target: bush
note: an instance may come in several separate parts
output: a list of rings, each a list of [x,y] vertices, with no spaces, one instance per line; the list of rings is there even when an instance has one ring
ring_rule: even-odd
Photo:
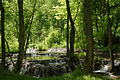
[[[108,52],[109,50],[109,46],[107,46],[103,48],[103,51]]]
[[[66,40],[64,40],[60,42],[60,48],[66,48],[67,46]]]
[[[48,37],[45,38],[45,40],[49,48],[54,47],[59,47],[57,46],[61,44],[60,43],[64,40],[63,39],[60,33],[61,33],[60,30],[57,30],[52,27],[49,29],[50,33],[49,31]]]
[[[45,44],[44,40],[42,43],[37,43],[36,46],[39,51],[44,51],[48,49],[48,45],[46,44]]]
[[[120,44],[116,45],[113,45],[113,51],[117,53],[120,52]]]
[[[15,42],[11,42],[9,45],[11,53],[12,52],[19,52],[19,43],[17,41],[13,41]]]
[[[43,45],[39,45],[38,48],[39,51],[46,51],[48,48]]]

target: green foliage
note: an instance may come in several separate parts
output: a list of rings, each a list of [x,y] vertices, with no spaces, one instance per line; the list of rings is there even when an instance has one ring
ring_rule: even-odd
[[[17,41],[15,41],[11,43],[10,46],[10,51],[13,52],[18,52],[19,50],[19,46]],[[13,46],[13,44],[14,44],[14,45]]]
[[[115,53],[119,53],[120,51],[120,44],[116,44],[118,45],[113,45],[113,50]]]
[[[0,38],[0,58],[2,56],[1,51],[1,35]]]
[[[80,52],[79,54],[79,58],[81,56],[86,56],[86,52]]]
[[[107,46],[103,48],[103,52],[104,51],[108,52],[109,50],[109,46]]]
[[[66,5],[65,0],[37,0],[37,2],[35,10],[36,11],[34,16],[33,21],[30,32],[29,47],[36,47],[40,50],[46,50],[49,48],[66,48],[66,22],[67,16]],[[96,49],[101,48],[105,51],[109,51],[108,43],[109,41],[108,33],[108,29],[107,25],[108,25],[107,21],[106,4],[106,0],[93,0],[91,1],[92,19],[93,37],[94,43],[94,48]],[[18,38],[19,36],[19,27],[18,8],[18,4],[17,0],[3,0],[5,9],[5,37],[10,47],[10,51],[17,52],[18,52],[19,48]],[[75,24],[75,48],[76,50],[85,49],[86,47],[86,33],[85,28],[84,17],[83,0],[69,0],[70,4],[71,14]],[[113,35],[115,32],[115,37],[120,37],[120,33],[119,35],[120,29],[120,16],[119,18],[120,12],[119,13],[120,8],[119,4],[119,0],[110,0],[110,18],[112,25],[112,31]],[[99,80],[100,78],[93,77],[92,75],[83,75],[82,71],[78,69],[72,74],[74,75],[67,74],[63,76],[58,77],[42,78],[44,80],[95,80],[95,79]],[[28,32],[30,21],[29,22],[34,6],[35,0],[24,0],[24,4],[23,2],[24,8],[24,15],[25,31]],[[13,80],[20,80],[18,79],[24,80],[29,79],[27,80],[32,80],[35,78],[30,78],[28,77],[16,75],[7,71],[2,71],[4,72],[0,72],[0,80],[8,80],[6,79]],[[119,42],[116,42],[116,44],[113,44],[113,50],[116,52],[120,52],[120,47]],[[74,55],[77,60],[82,56],[86,56],[86,52],[81,52],[83,53],[79,53],[79,55]],[[1,38],[0,40],[0,57],[1,55]],[[69,26],[69,31],[71,28],[69,24]],[[117,24],[119,26],[116,28]],[[7,52],[7,48],[6,46],[6,50]],[[4,75],[1,73],[5,73]],[[40,59],[40,56],[39,58],[36,59]],[[29,23],[28,24],[28,25],[25,24]],[[24,35],[27,36],[27,35],[28,34]],[[8,77],[5,76],[7,75]]]
[[[30,44],[36,43],[34,44],[41,50],[44,50],[51,47],[57,48],[58,47],[66,47],[66,22],[67,16],[66,5],[65,0],[50,0],[52,1],[44,0],[37,0],[37,2],[35,10],[36,11],[34,16],[33,21],[31,28],[30,41],[29,39]],[[100,1],[93,1],[91,2],[92,18],[94,42],[94,48],[101,48],[105,46],[104,42],[108,42],[108,38],[107,38],[104,36],[107,32],[107,25],[106,4],[106,0],[102,0]],[[18,14],[18,8],[17,4],[18,4],[16,0],[5,0],[4,2],[3,0],[6,13],[5,20],[5,36],[9,43],[11,51],[18,50],[18,42],[19,30],[18,25],[19,27]],[[70,0],[70,6],[71,12],[75,25],[75,49],[85,49],[86,47],[86,35],[84,20],[84,19],[83,0]],[[117,20],[119,21],[119,11],[120,7],[119,4],[119,0],[111,0],[110,3],[111,10],[110,11],[110,16],[112,24],[112,29],[113,33],[114,33]],[[34,6],[35,0],[29,0],[31,1],[24,0],[24,20],[26,32],[28,31],[29,26],[30,22],[29,19],[32,14],[32,13]],[[120,36],[119,33],[120,29],[119,27],[120,25],[118,21],[118,28],[117,28],[115,36],[117,37]],[[26,25],[28,22],[28,26]],[[39,44],[39,48],[37,44]],[[97,29],[98,26],[98,31]],[[17,46],[17,50],[16,48]]]
[[[19,50],[19,44],[17,40],[13,35],[12,38],[10,40],[6,38],[10,49],[10,52],[18,52]],[[6,44],[6,53],[8,50],[8,48]]]
[[[63,41],[60,33],[61,33],[60,30],[55,29],[52,27],[50,27],[48,36],[45,41],[47,41],[48,46],[51,47],[58,47],[58,44],[59,46],[62,41]]]
[[[39,51],[44,51],[48,49],[48,45],[44,44],[44,42],[40,43],[38,45],[36,44]]]

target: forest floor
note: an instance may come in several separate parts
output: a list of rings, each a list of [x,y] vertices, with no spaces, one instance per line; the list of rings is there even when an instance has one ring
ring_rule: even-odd
[[[12,72],[10,72],[6,70],[0,69],[0,80],[116,80],[114,79],[109,79],[105,78],[107,79],[100,77],[104,75],[82,75],[81,73],[77,73],[79,72],[77,71],[72,74],[66,74],[62,76],[56,76],[44,78],[35,78],[30,76],[24,75],[19,75]]]

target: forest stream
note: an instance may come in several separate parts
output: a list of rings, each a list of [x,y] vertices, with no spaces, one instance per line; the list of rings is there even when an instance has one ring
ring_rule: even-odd
[[[50,50],[40,52],[35,49],[34,49],[30,48],[32,49],[27,49],[25,56],[26,56],[26,60],[24,59],[22,68],[20,74],[26,74],[31,76],[40,77],[44,77],[61,75],[65,73],[71,72],[71,70],[68,64],[68,59],[69,58],[65,57],[65,51],[64,53],[65,49],[64,48],[62,49],[63,48],[57,49],[48,49]],[[13,66],[9,58],[6,63],[7,67],[8,65],[8,70],[12,71],[14,67]],[[18,56],[17,54],[13,54],[13,56],[11,56],[15,59],[13,59],[15,64],[16,62],[17,56]]]
[[[23,64],[20,74],[26,74],[31,76],[40,77],[59,76],[62,75],[65,73],[71,73],[72,71],[68,63],[68,59],[65,55],[66,49],[62,48],[51,48],[46,51],[39,51],[36,49],[29,48],[29,50],[28,48],[25,55],[26,59],[23,60]],[[111,63],[110,60],[105,60],[99,61],[95,60],[94,62],[94,66],[93,73],[102,74],[110,74]],[[120,61],[118,60],[116,60],[114,61],[115,65],[115,70],[118,76],[120,74],[120,70],[119,65],[120,67]],[[6,66],[8,66],[8,70],[12,71],[14,67],[13,68],[13,64],[12,64],[10,59],[9,58],[8,56],[7,59]],[[16,61],[18,54],[13,54],[13,60],[15,64],[16,62]],[[79,62],[79,64],[85,65],[84,64],[84,58],[81,58]],[[84,69],[83,66],[82,68]]]

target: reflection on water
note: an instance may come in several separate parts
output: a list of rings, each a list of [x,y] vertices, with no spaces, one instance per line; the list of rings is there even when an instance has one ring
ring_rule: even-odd
[[[33,57],[35,56],[31,57],[29,56],[28,55],[27,60],[45,60],[56,59],[60,59],[57,57],[51,56],[43,55],[45,56],[41,56]]]

